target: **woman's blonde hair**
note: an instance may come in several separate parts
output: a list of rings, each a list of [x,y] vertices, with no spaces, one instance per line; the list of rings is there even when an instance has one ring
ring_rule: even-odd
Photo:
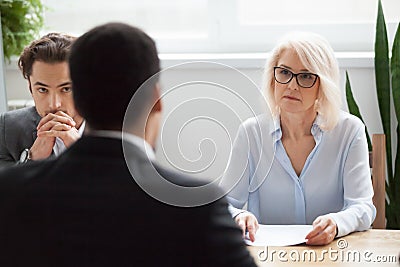
[[[338,121],[341,104],[341,96],[339,88],[339,67],[332,48],[329,44],[326,39],[319,35],[312,33],[295,32],[287,35],[278,43],[272,51],[265,67],[264,74],[264,92],[270,105],[272,111],[275,115],[279,113],[279,108],[275,102],[274,91],[274,86],[275,82],[274,75],[274,68],[278,63],[281,54],[288,49],[293,49],[296,53],[304,66],[309,71],[318,75],[320,80],[319,91],[318,97],[314,108],[322,118],[321,128],[325,130],[329,130],[335,127]]]

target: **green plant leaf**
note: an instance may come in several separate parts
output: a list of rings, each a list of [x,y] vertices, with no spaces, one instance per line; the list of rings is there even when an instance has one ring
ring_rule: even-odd
[[[398,125],[397,130],[397,141],[398,139],[397,148],[395,162],[395,167],[393,179],[389,180],[388,189],[388,196],[390,201],[389,206],[387,220],[387,227],[391,229],[400,229],[400,209],[396,206],[400,205],[400,196],[399,192],[400,188],[400,130]],[[391,67],[391,75],[392,93],[396,116],[399,121],[400,117],[400,24],[399,24],[396,32],[393,44],[392,51],[392,55],[390,67]]]
[[[386,207],[387,229],[400,229],[400,196],[399,192],[400,186],[400,154],[399,156],[400,148],[400,141],[397,144],[397,152],[395,162],[395,166],[394,179],[390,181],[386,189],[388,196],[390,202],[386,202]],[[397,140],[400,140],[400,129],[398,124],[397,129]]]
[[[383,129],[386,136],[387,164],[388,175],[389,179],[392,179],[393,175],[391,144],[391,129],[390,106],[390,83],[388,42],[385,19],[382,8],[381,1],[379,0],[378,3],[378,11],[376,27],[375,46],[375,70],[376,86],[378,98],[378,102],[381,118]]]
[[[393,100],[396,114],[397,118],[400,118],[400,24],[399,24],[396,31],[395,38],[393,44],[392,50],[391,65],[390,63],[391,71],[391,76]]]
[[[12,55],[19,55],[27,44],[38,37],[39,32],[43,25],[43,13],[45,8],[41,0],[0,0],[0,13],[2,29],[4,54],[4,58],[9,62]]]
[[[365,126],[365,123],[362,117],[358,106],[354,98],[352,93],[351,86],[347,70],[346,71],[346,96],[348,108],[350,113],[358,117],[364,124]],[[365,127],[367,139],[369,152],[370,151],[372,151],[372,147],[368,131],[366,126]]]

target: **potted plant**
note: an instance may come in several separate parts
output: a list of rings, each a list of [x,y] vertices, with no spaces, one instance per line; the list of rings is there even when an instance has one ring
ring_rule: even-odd
[[[19,55],[27,44],[37,37],[41,28],[43,27],[43,16],[44,6],[41,0],[0,0],[0,25],[1,27],[0,38],[0,113],[6,111],[7,109],[6,93],[4,77],[4,64],[5,60],[9,63],[12,55]]]
[[[389,229],[400,229],[400,129],[398,125],[396,130],[397,140],[397,148],[395,152],[395,163],[393,167],[391,141],[392,134],[390,127],[392,121],[396,120],[400,123],[400,23],[397,29],[392,48],[392,55],[389,59],[389,50],[386,25],[381,2],[380,0],[378,2],[378,11],[376,27],[375,46],[375,55],[374,59],[376,87],[378,99],[378,104],[384,133],[386,136],[386,144],[387,174],[388,178],[386,186],[387,199],[386,202],[386,219],[387,223],[386,227]],[[347,101],[350,113],[355,115],[362,119],[357,105],[353,98],[347,72],[346,73],[346,91]],[[395,109],[394,116],[390,111],[390,97],[392,96]]]
[[[19,55],[24,47],[30,42],[38,36],[40,30],[43,26],[43,16],[44,6],[41,0],[0,0],[0,10],[2,31],[4,55],[4,58],[9,62],[12,55]]]

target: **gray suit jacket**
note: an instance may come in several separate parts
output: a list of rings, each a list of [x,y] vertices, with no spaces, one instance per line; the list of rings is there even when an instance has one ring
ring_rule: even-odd
[[[36,128],[41,118],[37,112],[35,107],[29,107],[20,109],[7,112],[0,115],[0,169],[6,166],[14,165],[19,159],[21,152],[26,148],[30,148],[33,144],[37,136],[37,132]]]

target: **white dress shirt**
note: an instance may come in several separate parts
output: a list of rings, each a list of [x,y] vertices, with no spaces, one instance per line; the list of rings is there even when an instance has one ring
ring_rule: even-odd
[[[230,210],[233,216],[243,212],[242,208],[247,203],[247,210],[253,213],[261,224],[311,224],[318,216],[328,214],[336,223],[338,227],[338,236],[342,236],[354,231],[360,231],[368,229],[375,218],[376,210],[372,202],[373,191],[371,179],[367,144],[364,124],[356,117],[348,113],[341,111],[339,121],[333,130],[325,131],[319,127],[320,117],[316,118],[311,130],[315,143],[315,147],[309,155],[299,176],[295,173],[281,140],[282,134],[279,118],[272,119],[266,115],[262,115],[246,120],[240,127],[234,143],[227,169],[221,181],[221,186],[226,190],[233,188],[227,196],[231,205]]]

